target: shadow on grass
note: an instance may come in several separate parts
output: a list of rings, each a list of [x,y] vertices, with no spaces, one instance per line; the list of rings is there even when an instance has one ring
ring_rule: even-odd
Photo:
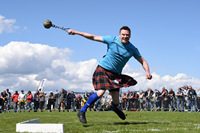
[[[130,125],[134,124],[132,125],[143,124],[149,124],[149,122],[116,122],[109,125],[114,125],[112,124],[117,125]]]
[[[144,124],[163,124],[163,122],[115,122],[117,123],[108,124],[111,125],[131,125]],[[170,123],[166,123],[164,124],[168,124]]]
[[[95,125],[83,125],[83,127],[90,127]]]
[[[171,124],[167,122],[116,122],[114,123],[106,123],[106,125],[132,125],[145,124],[161,124],[165,123],[166,124]],[[85,128],[95,126],[93,125],[87,125],[83,124],[83,128],[84,126]]]

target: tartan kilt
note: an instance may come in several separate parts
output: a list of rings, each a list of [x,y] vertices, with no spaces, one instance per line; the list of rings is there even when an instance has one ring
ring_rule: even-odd
[[[98,65],[93,75],[93,85],[96,91],[97,90],[108,90],[110,91],[115,90],[119,90],[119,88],[123,87],[127,87],[132,86],[137,84],[137,81],[133,79],[133,78],[129,76],[116,73],[110,72],[112,71],[107,70],[102,67]]]

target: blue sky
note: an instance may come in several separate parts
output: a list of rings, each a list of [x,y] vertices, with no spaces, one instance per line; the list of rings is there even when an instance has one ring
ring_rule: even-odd
[[[90,0],[80,1],[25,1],[1,1],[0,8],[0,15],[2,16],[0,20],[0,44],[1,48],[5,48],[7,46],[14,46],[8,44],[14,41],[18,46],[18,43],[27,42],[30,44],[41,44],[41,47],[48,46],[50,49],[55,48],[59,50],[64,50],[64,54],[66,49],[71,53],[67,53],[66,57],[69,62],[73,64],[90,61],[95,58],[97,64],[98,62],[106,52],[106,44],[91,41],[79,36],[70,36],[65,32],[55,28],[45,29],[43,26],[43,21],[47,19],[51,20],[53,24],[63,27],[86,32],[102,36],[106,35],[117,36],[121,27],[125,25],[130,27],[132,31],[131,39],[130,40],[139,50],[142,55],[148,62],[152,73],[163,77],[167,76],[174,77],[178,74],[183,74],[192,80],[184,80],[178,85],[187,84],[191,85],[195,84],[195,88],[200,88],[199,82],[200,78],[199,72],[200,42],[200,8],[200,1],[196,0],[189,1],[187,0],[145,0],[141,1],[137,0],[111,1],[94,1]],[[25,63],[29,59],[27,55],[23,55],[22,61],[26,57],[27,59],[23,61],[24,67],[31,67],[32,68],[25,71],[22,70],[17,73],[21,77],[28,82],[36,82],[32,85],[39,83],[39,77],[42,77],[41,74],[49,79],[42,70],[47,71],[48,66],[44,63],[42,67],[36,71],[33,71],[35,63],[31,65],[31,62]],[[4,69],[0,70],[3,75],[15,74],[14,69],[15,64],[10,64],[11,67],[7,67],[4,73]],[[5,84],[7,85],[2,84],[0,88],[1,92],[6,87],[16,89],[21,88],[16,85],[21,83],[21,80],[17,80],[13,85]],[[131,68],[137,70],[142,68],[141,66],[133,57],[128,64]],[[15,49],[9,48],[10,51],[14,50],[16,54],[27,50],[20,47]],[[33,79],[27,79],[26,75],[37,75],[38,76],[37,80]],[[65,70],[62,68],[50,71],[55,73],[62,70],[67,74],[66,63]],[[151,85],[152,88],[160,88],[162,85],[162,79],[155,82],[161,82],[160,85],[156,86]],[[89,89],[82,89],[79,87],[75,87],[74,89],[81,90],[91,90]],[[1,55],[3,59],[7,60],[6,55]],[[7,81],[2,75],[2,77],[2,82]],[[177,86],[172,85],[168,87],[173,87],[177,89]],[[9,82],[15,81],[15,79],[10,79]],[[49,81],[53,84],[54,80],[53,79]],[[46,62],[52,64],[56,59],[54,61]],[[64,83],[64,81],[60,81],[59,84]],[[47,51],[47,54],[42,56],[49,56]],[[15,53],[11,55],[15,58]],[[37,61],[37,56],[33,58]],[[93,71],[95,67],[91,67]],[[73,81],[79,80],[75,78]],[[24,66],[29,63],[29,66]],[[23,87],[26,88],[28,84]],[[72,86],[68,88],[73,89]],[[63,56],[58,59],[63,58]]]

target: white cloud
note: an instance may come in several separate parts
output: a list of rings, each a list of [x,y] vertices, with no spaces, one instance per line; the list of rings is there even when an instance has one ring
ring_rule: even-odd
[[[42,78],[47,77],[48,81],[47,81],[45,89],[50,91],[51,90],[60,90],[62,87],[70,90],[75,89],[91,90],[92,86],[91,82],[93,70],[97,64],[97,60],[93,59],[88,61],[80,62],[69,62],[69,56],[74,52],[67,48],[63,49],[59,49],[55,47],[51,47],[47,45],[37,44],[32,44],[28,42],[10,42],[10,43],[0,48],[0,74],[1,72],[0,79],[0,91],[9,87],[13,92],[15,89],[19,90],[23,88],[25,91],[31,90],[35,91],[39,82]]]
[[[9,33],[15,31],[13,30],[19,28],[19,26],[15,26],[14,24],[16,21],[16,19],[5,19],[5,17],[0,15],[0,33],[1,35],[4,31],[5,32]]]
[[[62,58],[67,60],[68,59],[68,55],[72,53],[68,50],[68,52],[63,52],[67,50],[65,50],[56,48],[57,47],[51,47],[47,45],[35,44],[31,44],[28,42],[10,42],[10,43],[3,47],[0,47],[0,72],[1,74],[5,73],[22,74],[22,73],[25,74],[39,73],[43,71],[47,68],[50,68],[51,66],[52,61],[55,60]]]
[[[137,80],[138,84],[133,87],[131,87],[124,90],[127,91],[128,89],[133,90],[144,90],[144,91],[149,87],[154,90],[157,89],[161,90],[161,89],[164,85],[166,88],[167,89],[172,88],[175,92],[178,91],[178,88],[183,86],[186,85],[190,85],[194,88],[196,89],[200,88],[200,79],[195,78],[185,75],[187,74],[180,73],[173,77],[169,75],[166,75],[162,77],[154,72],[152,74],[153,78],[150,80],[145,79],[145,70],[144,72],[143,68],[139,69],[132,69],[132,73],[130,70],[130,69],[129,65],[127,65],[124,70],[124,74],[125,73],[131,76],[135,79]]]
[[[87,61],[71,62],[69,59],[73,52],[67,48],[63,49],[59,49],[56,47],[51,47],[47,45],[37,44],[32,44],[28,42],[10,42],[10,43],[0,48],[0,92],[6,89],[6,88],[10,88],[12,92],[23,89],[23,90],[27,91],[29,90],[34,91],[36,90],[41,79],[45,77],[48,79],[45,85],[44,91],[51,91],[59,90],[59,92],[62,87],[68,90],[81,91],[88,91],[93,89],[92,82],[92,76],[95,69],[98,63],[97,59],[91,59]],[[172,88],[176,91],[178,87],[182,86],[186,84],[191,85],[196,89],[200,87],[200,80],[186,75],[182,73],[178,74],[174,77],[167,75],[162,77],[154,72],[152,80],[145,80],[145,71],[141,68],[132,68],[128,65],[126,65],[123,71],[123,73],[133,77],[139,82],[136,86],[127,88],[127,89],[123,88],[123,91],[132,90],[146,90],[147,86],[153,89],[160,89],[164,85],[167,89]]]

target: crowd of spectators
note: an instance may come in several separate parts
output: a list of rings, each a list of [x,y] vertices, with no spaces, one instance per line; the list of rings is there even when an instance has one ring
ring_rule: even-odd
[[[16,92],[12,95],[11,94],[9,91],[9,89],[6,89],[6,91],[1,92],[0,103],[0,113],[5,113],[7,109],[8,113],[9,113],[11,108],[12,109],[14,110],[14,113],[21,112],[22,109],[24,113],[26,109],[29,113],[33,108],[36,113],[40,105],[40,111],[42,112],[44,108],[45,100],[45,95],[46,95],[43,91],[39,93],[37,89],[36,92],[33,96],[31,92],[32,91],[28,91],[26,95],[24,92],[24,90],[21,90],[21,92],[19,95],[18,91],[14,91]]]
[[[134,109],[140,111],[138,110],[145,111],[143,110],[151,111],[155,110],[156,111],[162,111],[160,110],[169,111],[175,111],[184,112],[186,109],[189,113],[190,112],[193,110],[195,112],[199,112],[200,106],[200,88],[197,90],[193,89],[192,86],[189,86],[189,88],[186,84],[186,86],[178,88],[178,92],[175,93],[171,87],[168,91],[165,87],[162,87],[162,91],[160,92],[159,90],[155,89],[155,91],[149,88],[144,92],[141,91],[137,93],[138,92],[133,92],[128,90],[128,93],[123,93],[122,100],[122,108],[125,110],[130,110]]]
[[[128,90],[127,94],[124,92],[119,98],[120,103],[118,107],[123,110],[132,111],[145,111],[143,110],[151,111],[155,110],[156,111],[175,111],[184,112],[186,109],[189,113],[193,110],[195,112],[199,112],[200,106],[200,88],[197,90],[193,89],[192,86],[186,86],[178,88],[178,92],[175,93],[171,87],[169,91],[164,87],[162,87],[162,92],[156,89],[153,91],[150,87],[145,91],[141,91],[137,92]],[[44,91],[39,91],[37,90],[33,95],[30,90],[26,95],[22,89],[20,95],[17,90],[12,96],[8,89],[5,91],[1,92],[0,103],[0,113],[10,112],[10,108],[14,110],[14,113],[23,111],[24,113],[26,109],[29,113],[32,109],[35,112],[43,112],[44,109],[50,112],[53,110],[63,111],[67,110],[68,111],[76,111],[81,109],[84,105],[88,99],[94,92],[92,90],[89,94],[86,90],[84,95],[75,95],[73,90],[70,92],[65,90],[62,88],[59,93],[54,94],[52,90],[48,96]],[[89,106],[88,110],[101,111],[105,111],[112,110],[111,102],[112,98],[110,94],[102,97],[94,103]]]

